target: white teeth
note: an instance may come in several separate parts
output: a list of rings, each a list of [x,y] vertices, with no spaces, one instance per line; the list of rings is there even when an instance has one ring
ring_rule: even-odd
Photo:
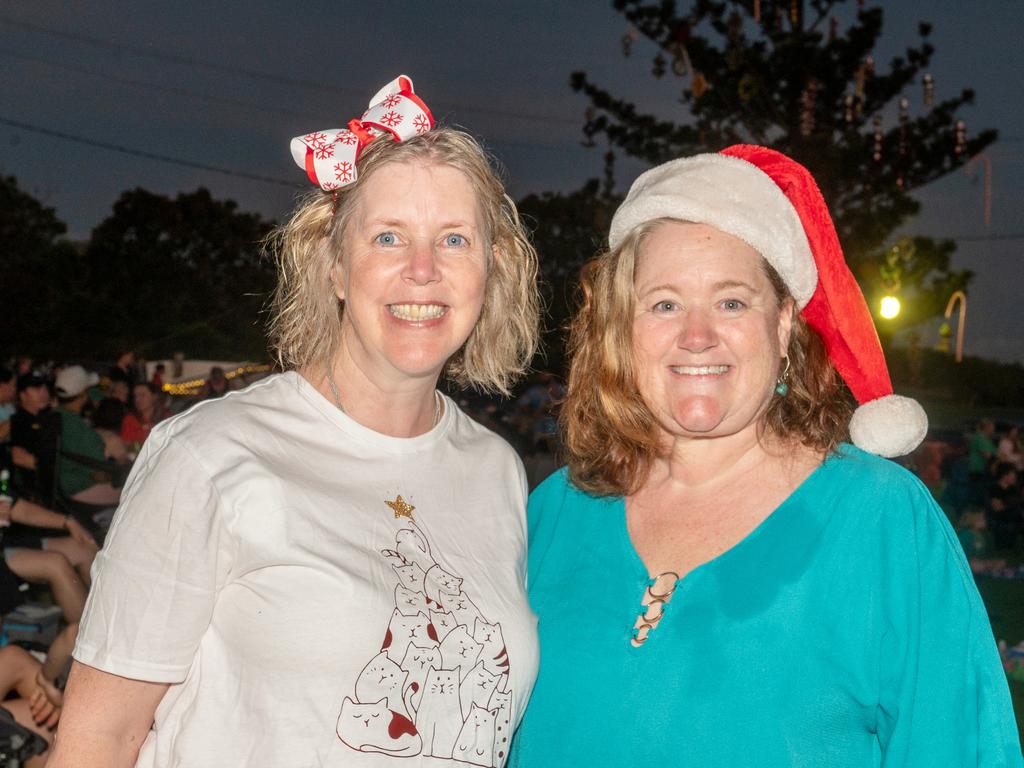
[[[696,376],[713,375],[719,375],[728,371],[729,366],[725,365],[719,365],[717,366],[677,366],[670,368],[673,372],[684,375]]]
[[[446,311],[446,307],[442,305],[430,304],[392,304],[387,306],[392,315],[400,319],[410,321],[414,321],[435,319],[441,317]]]

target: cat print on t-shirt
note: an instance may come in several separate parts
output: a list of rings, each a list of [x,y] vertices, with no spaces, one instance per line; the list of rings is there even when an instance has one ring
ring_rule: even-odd
[[[395,577],[394,604],[387,626],[381,626],[381,646],[368,651],[369,660],[356,679],[351,694],[343,698],[336,731],[339,739],[352,750],[402,757],[422,755],[485,768],[502,768],[506,761],[513,695],[509,681],[509,661],[499,622],[490,623],[472,600],[473,585],[464,581],[432,549],[422,528],[409,517],[395,536],[394,548],[380,550]]]

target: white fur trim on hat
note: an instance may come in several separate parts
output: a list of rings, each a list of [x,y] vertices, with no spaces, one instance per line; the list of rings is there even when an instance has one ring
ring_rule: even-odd
[[[609,237],[610,246],[615,249],[636,226],[657,218],[670,218],[710,225],[742,240],[760,253],[780,275],[801,309],[807,304],[817,287],[817,269],[799,216],[787,197],[771,178],[752,163],[726,155],[709,153],[667,162],[644,173],[634,182],[626,198],[613,217]]]
[[[857,447],[874,454],[889,458],[909,454],[923,441],[928,429],[927,416],[918,402],[910,398],[897,395],[888,395],[866,403],[857,408],[850,423],[850,433],[852,441]]]

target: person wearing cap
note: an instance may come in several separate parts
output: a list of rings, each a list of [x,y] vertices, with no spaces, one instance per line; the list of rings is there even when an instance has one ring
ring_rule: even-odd
[[[962,552],[944,514],[918,479],[886,458],[910,452],[926,434],[927,420],[917,403],[894,394],[868,308],[846,264],[826,205],[810,173],[791,159],[768,148],[743,145],[664,164],[641,175],[612,219],[608,251],[584,268],[582,307],[572,326],[573,358],[562,418],[569,464],[532,493],[529,504],[529,593],[539,624],[542,664],[529,709],[518,734],[511,764],[528,768],[557,765],[634,766],[1020,766],[1023,762],[1006,682],[985,610]]]
[[[468,417],[436,388],[442,373],[459,385],[505,394],[533,357],[538,338],[537,258],[513,204],[479,144],[464,132],[434,128],[429,110],[403,75],[376,94],[367,113],[344,128],[312,132],[292,141],[293,158],[319,188],[305,199],[272,241],[280,269],[271,332],[283,372],[202,403],[154,426],[141,450],[94,571],[51,768],[291,766],[444,768],[454,764],[505,765],[511,733],[525,708],[537,667],[535,621],[525,593],[527,478],[510,445]]]
[[[99,383],[98,373],[86,371],[81,365],[73,365],[64,368],[57,374],[54,388],[58,399],[61,422],[60,456],[58,456],[58,485],[62,494],[74,501],[99,507],[116,505],[120,499],[121,490],[113,486],[109,478],[101,477],[94,464],[88,465],[77,461],[67,454],[77,454],[98,463],[106,461],[105,445],[103,439],[82,415],[82,411],[89,399],[88,389]]]
[[[56,440],[60,430],[60,419],[51,406],[52,397],[47,379],[31,371],[17,376],[17,409],[11,417],[11,460],[14,466],[14,480],[21,493],[42,500],[48,500],[52,493],[53,480],[56,469],[56,457],[42,453],[40,449],[42,445]]]

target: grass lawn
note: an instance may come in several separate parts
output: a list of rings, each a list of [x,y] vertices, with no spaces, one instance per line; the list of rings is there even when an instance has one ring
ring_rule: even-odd
[[[976,580],[979,590],[988,610],[996,640],[1003,639],[1010,645],[1015,645],[1024,640],[1024,581],[983,578]],[[1024,682],[1010,680],[1010,688],[1017,720],[1019,733],[1024,734]]]

